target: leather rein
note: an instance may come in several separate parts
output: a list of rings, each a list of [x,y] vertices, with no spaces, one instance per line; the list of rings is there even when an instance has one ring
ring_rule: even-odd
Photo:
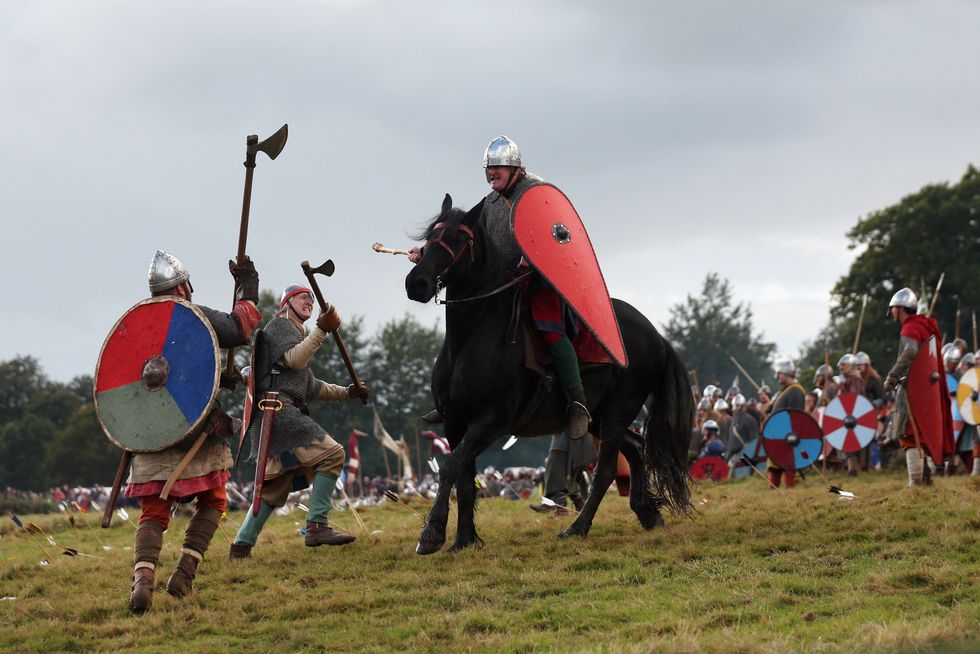
[[[446,249],[452,257],[450,263],[436,276],[437,282],[437,293],[434,298],[435,304],[454,304],[484,299],[495,295],[519,283],[534,272],[528,271],[488,292],[471,297],[449,300],[441,300],[438,296],[438,290],[444,287],[442,283],[442,278],[457,262],[468,249],[469,251],[471,264],[474,260],[474,252],[473,248],[475,236],[471,228],[463,224],[456,224],[456,228],[464,232],[468,237],[466,241],[457,252],[442,239],[448,228],[454,226],[444,222],[440,222],[433,226],[433,231],[438,229],[442,230],[438,237],[426,241],[425,247],[432,245],[438,245]]]

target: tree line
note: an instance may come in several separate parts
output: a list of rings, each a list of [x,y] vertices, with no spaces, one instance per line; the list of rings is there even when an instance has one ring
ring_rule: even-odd
[[[847,234],[848,247],[857,253],[849,269],[833,287],[827,324],[801,348],[797,364],[806,380],[829,353],[836,355],[852,350],[864,296],[869,297],[861,334],[861,350],[873,353],[876,366],[885,370],[896,355],[898,328],[883,318],[892,293],[908,285],[931,304],[937,279],[946,274],[934,311],[947,340],[959,335],[971,342],[972,313],[980,308],[980,259],[976,255],[980,241],[980,173],[971,165],[958,183],[930,184],[890,206],[861,218]],[[0,486],[34,491],[62,484],[108,483],[113,476],[121,453],[103,435],[92,403],[92,375],[81,375],[64,384],[48,379],[36,358],[22,356],[0,363]],[[425,327],[410,315],[384,323],[372,337],[365,334],[362,316],[351,316],[340,329],[359,374],[371,387],[373,401],[387,430],[396,438],[404,437],[415,467],[419,467],[432,451],[419,432],[432,427],[419,423],[419,416],[432,407],[428,378],[444,337],[440,327]],[[700,384],[729,384],[739,373],[728,357],[734,356],[757,381],[769,377],[775,348],[753,324],[751,306],[734,302],[731,283],[714,271],[707,273],[700,294],[673,306],[664,332]],[[346,447],[348,434],[355,428],[370,434],[359,442],[364,473],[381,474],[396,466],[372,437],[373,412],[357,402],[310,405],[311,415]],[[501,466],[517,453],[523,462],[540,462],[547,453],[547,438],[521,441],[505,455],[495,447],[479,463]],[[316,377],[346,386],[350,379],[338,352],[329,340],[311,365]],[[219,391],[219,402],[233,415],[240,416],[245,390]],[[271,291],[262,291],[260,305],[265,320],[271,319],[278,302]],[[247,365],[247,350],[238,350],[238,366]],[[252,471],[244,464],[235,474],[247,479]],[[743,380],[742,392],[751,392]]]

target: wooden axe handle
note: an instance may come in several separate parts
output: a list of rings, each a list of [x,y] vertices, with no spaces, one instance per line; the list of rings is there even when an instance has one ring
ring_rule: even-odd
[[[338,329],[332,333],[335,342],[354,385],[358,388],[363,387],[354,368],[347,349],[345,345]],[[303,262],[301,265],[313,291],[321,310],[326,311],[330,306],[325,300],[315,278],[315,275],[307,262]],[[362,397],[362,403],[367,405],[367,399]]]
[[[104,510],[101,522],[101,528],[109,528],[122,483],[130,464],[133,453],[127,450],[123,452],[116,474],[111,491]]]

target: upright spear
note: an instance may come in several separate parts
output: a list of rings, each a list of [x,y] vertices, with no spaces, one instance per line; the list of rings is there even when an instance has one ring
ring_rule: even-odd
[[[856,354],[860,338],[862,326],[868,299],[868,295],[864,293],[862,301],[862,306],[853,346],[852,350],[852,354]]]

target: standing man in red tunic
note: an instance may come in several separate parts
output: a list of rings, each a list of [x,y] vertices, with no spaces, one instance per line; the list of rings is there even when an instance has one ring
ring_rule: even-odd
[[[941,413],[942,421],[935,426],[917,424],[916,416],[911,414],[907,378],[922,345],[934,337],[936,341],[936,352],[942,347],[942,337],[936,320],[926,315],[917,314],[918,298],[912,290],[906,287],[895,293],[889,304],[889,316],[901,325],[899,351],[896,362],[888,373],[884,385],[886,390],[897,389],[894,425],[895,435],[905,451],[910,487],[931,483],[930,472],[922,449],[928,445],[922,442],[924,434],[919,433],[920,429],[940,429],[939,439],[928,439],[942,444],[934,449],[942,451],[928,452],[935,464],[942,465],[944,454],[953,452],[952,423],[942,359],[936,356],[936,383],[940,384],[945,405]]]

